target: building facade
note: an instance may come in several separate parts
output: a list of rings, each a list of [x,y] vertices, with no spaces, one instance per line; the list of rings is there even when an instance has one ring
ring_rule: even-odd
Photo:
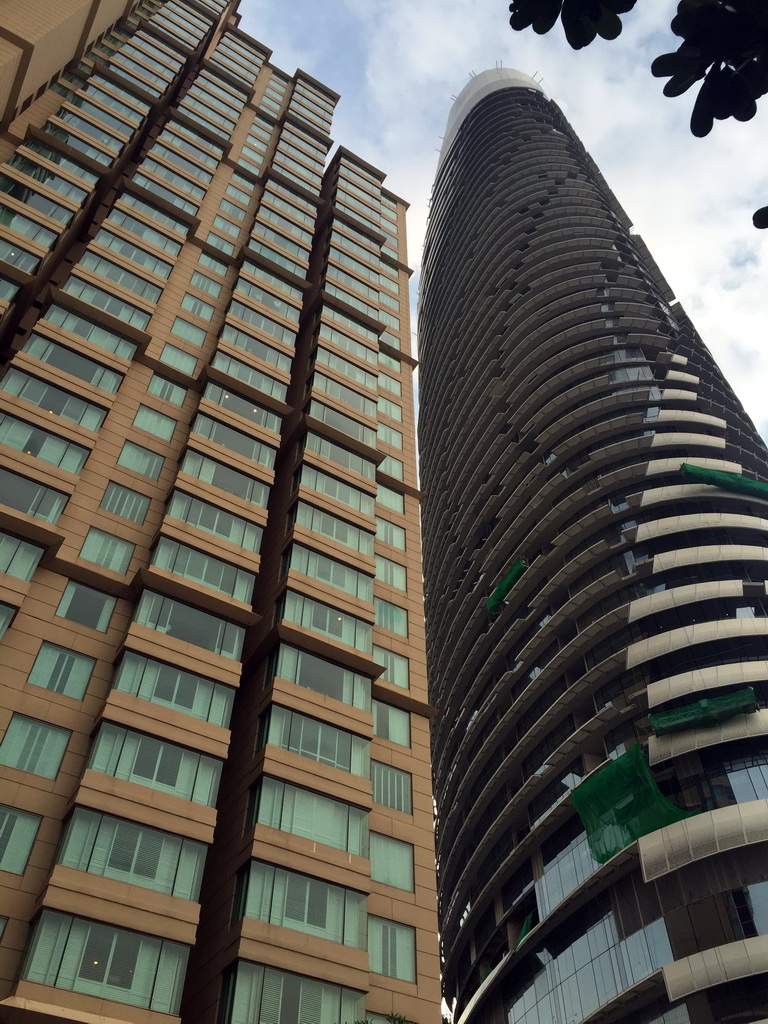
[[[289,76],[270,63],[271,52],[239,29],[235,0],[153,0],[81,3],[52,4],[59,22],[46,21],[44,5],[8,5],[20,22],[4,35],[4,118],[0,146],[0,763],[0,1019],[8,1023],[66,1021],[335,1024],[395,1014],[426,1024],[439,1015],[433,837],[409,329],[405,203],[386,189],[383,174],[342,147],[327,161],[336,94],[302,71]]]
[[[439,908],[445,994],[459,1024],[613,1024],[743,1024],[768,1018],[768,602],[768,497],[766,448],[642,242],[558,107],[524,74],[498,69],[474,77],[451,110],[431,204],[420,297],[420,440],[430,701],[438,708],[433,733]]]

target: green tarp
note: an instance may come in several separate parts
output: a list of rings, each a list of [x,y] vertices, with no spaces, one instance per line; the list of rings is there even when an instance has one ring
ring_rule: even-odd
[[[514,948],[517,950],[531,930],[533,918],[533,913],[529,911],[524,920],[518,937]]]
[[[680,468],[684,478],[689,481],[713,485],[723,489],[768,500],[768,483],[753,480],[740,474],[711,470],[689,464],[683,463]]]
[[[498,613],[504,604],[504,600],[515,584],[522,575],[527,567],[527,561],[523,558],[519,558],[494,590],[486,603],[486,607],[489,613],[494,615]]]
[[[655,734],[659,736],[690,729],[703,728],[710,728],[737,715],[754,713],[757,709],[753,687],[748,687],[728,695],[714,698],[706,698],[669,711],[649,715],[650,724]]]
[[[636,743],[628,751],[584,781],[571,792],[572,800],[585,828],[592,858],[603,864],[639,837],[699,813],[678,808],[663,796],[651,774],[642,745]]]

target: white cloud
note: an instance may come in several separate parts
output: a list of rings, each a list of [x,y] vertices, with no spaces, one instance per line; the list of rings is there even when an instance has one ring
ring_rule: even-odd
[[[508,25],[508,0],[324,0],[293,0],[286,14],[285,0],[242,0],[243,28],[274,49],[273,62],[291,73],[296,65],[343,94],[334,121],[334,137],[388,174],[388,186],[412,204],[409,219],[410,262],[418,269],[437,152],[452,98],[466,83],[468,75],[499,63],[542,77],[546,94],[559,103],[643,238],[758,427],[768,427],[764,410],[768,379],[768,358],[764,357],[767,305],[765,279],[768,262],[768,233],[751,228],[752,210],[768,203],[768,168],[760,149],[760,120],[767,118],[768,99],[752,123],[717,122],[708,139],[693,139],[687,127],[695,90],[674,101],[662,97],[663,80],[652,79],[649,68],[653,56],[676,48],[678,41],[667,29],[673,9],[663,0],[647,0],[625,19],[626,31],[614,42],[599,41],[578,53],[569,49],[558,26],[545,37],[513,32]]]

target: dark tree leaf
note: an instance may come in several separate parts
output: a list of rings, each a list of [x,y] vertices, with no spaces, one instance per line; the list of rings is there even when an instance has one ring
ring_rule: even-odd
[[[768,228],[768,206],[756,210],[753,216],[753,224],[756,228],[761,229]]]
[[[613,39],[618,37],[622,30],[622,23],[620,18],[613,12],[603,7],[603,12],[595,27],[598,35],[607,40]]]

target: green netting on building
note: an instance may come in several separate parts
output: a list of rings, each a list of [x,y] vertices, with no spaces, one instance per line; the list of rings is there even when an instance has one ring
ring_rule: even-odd
[[[591,854],[596,861],[603,864],[639,837],[699,813],[678,808],[663,796],[651,774],[642,745],[636,744],[625,753],[576,787],[571,794],[574,807],[579,815],[585,828]]]
[[[754,690],[750,686],[728,695],[712,698],[706,698],[669,711],[649,715],[650,724],[655,734],[659,736],[690,729],[710,728],[737,715],[754,713],[757,709]]]
[[[524,920],[518,937],[514,948],[517,950],[520,946],[531,930],[533,922],[533,913],[529,911]]]
[[[512,588],[522,575],[527,567],[527,561],[523,558],[519,558],[494,590],[486,603],[486,607],[489,613],[494,615],[498,613],[504,604],[504,600]]]
[[[713,485],[723,489],[756,497],[768,501],[768,483],[757,481],[739,474],[711,470],[685,463],[680,466],[683,477],[689,481]]]

